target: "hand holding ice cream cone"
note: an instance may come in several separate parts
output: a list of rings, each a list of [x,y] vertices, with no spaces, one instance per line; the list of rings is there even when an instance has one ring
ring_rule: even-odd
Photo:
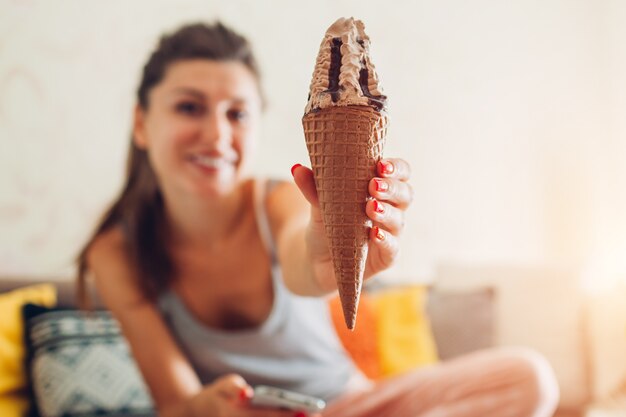
[[[413,191],[407,182],[409,178],[409,166],[407,162],[401,159],[383,159],[377,167],[377,175],[368,183],[368,191],[372,199],[365,205],[365,213],[372,223],[372,227],[367,230],[368,238],[368,254],[364,268],[363,279],[365,280],[390,267],[393,263],[399,251],[398,237],[404,226],[404,212],[411,202]],[[335,273],[325,232],[312,170],[297,163],[292,170],[294,180],[302,193],[312,206],[312,213],[307,236],[308,245],[318,277],[318,286],[323,289],[329,291],[337,288]],[[379,181],[384,181],[387,185],[387,191],[379,191]]]

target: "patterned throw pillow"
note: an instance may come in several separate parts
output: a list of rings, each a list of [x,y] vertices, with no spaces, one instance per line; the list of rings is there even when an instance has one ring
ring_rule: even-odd
[[[142,416],[151,416],[155,414],[150,396],[116,321],[108,311],[85,312],[77,310],[51,309],[27,303],[23,310],[26,327],[26,339],[28,350],[28,367],[36,408],[41,417]]]

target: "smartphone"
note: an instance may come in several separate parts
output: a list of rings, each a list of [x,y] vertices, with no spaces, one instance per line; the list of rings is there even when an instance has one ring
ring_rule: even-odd
[[[254,388],[254,394],[250,401],[250,405],[261,407],[268,407],[298,411],[305,411],[314,413],[318,413],[324,410],[326,404],[324,400],[314,397],[274,387],[259,385]]]

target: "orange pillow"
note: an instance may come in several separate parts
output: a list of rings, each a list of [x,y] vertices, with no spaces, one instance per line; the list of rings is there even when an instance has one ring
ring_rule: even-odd
[[[358,310],[357,322],[354,330],[350,331],[346,326],[339,297],[335,296],[330,299],[330,310],[334,325],[338,335],[344,347],[355,363],[368,378],[377,379],[382,376],[378,351],[378,339],[376,325],[376,317],[375,306],[373,302],[367,294],[361,294]]]
[[[420,366],[436,363],[438,359],[434,338],[428,318],[425,312],[427,291],[427,287],[415,285],[395,288],[362,293],[360,300],[355,331],[348,330],[345,324],[339,296],[332,297],[329,302],[332,319],[338,335],[345,349],[365,375],[372,379],[379,379],[399,374]]]

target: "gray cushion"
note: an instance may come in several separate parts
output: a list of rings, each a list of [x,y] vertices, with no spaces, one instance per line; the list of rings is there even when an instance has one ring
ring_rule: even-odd
[[[493,288],[483,288],[468,290],[440,290],[434,287],[429,293],[427,312],[429,316],[439,356],[443,361],[476,350],[492,347],[494,343],[495,315],[495,292]]]

